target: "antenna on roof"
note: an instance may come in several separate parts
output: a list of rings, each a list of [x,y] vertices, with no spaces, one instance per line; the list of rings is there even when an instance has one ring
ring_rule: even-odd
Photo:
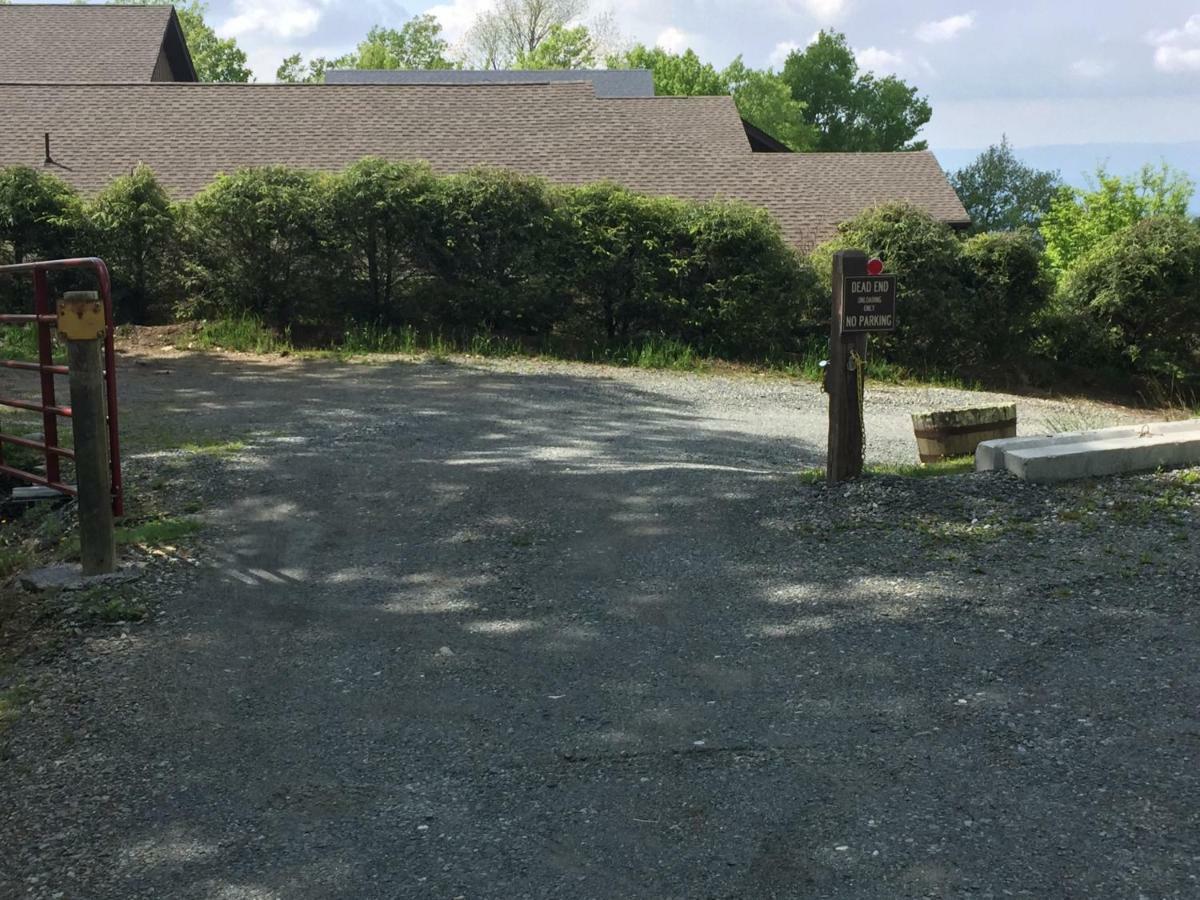
[[[51,155],[50,133],[47,131],[44,135],[44,151],[45,155],[44,162],[45,165],[52,165],[54,162]]]

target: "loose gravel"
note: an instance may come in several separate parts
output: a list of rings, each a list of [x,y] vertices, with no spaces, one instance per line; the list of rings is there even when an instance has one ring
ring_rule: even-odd
[[[724,378],[527,362],[375,365],[162,354],[130,360],[121,377],[127,444],[140,479],[171,471],[207,506],[195,561],[164,566],[151,622],[90,633],[26,675],[30,698],[0,739],[0,897],[328,898],[443,897],[1191,898],[1200,895],[1200,675],[1194,661],[1200,633],[1200,470],[1044,487],[993,474],[919,479],[880,477],[831,488],[794,475],[824,458],[824,399],[815,386],[777,379]],[[994,395],[887,387],[867,394],[870,460],[912,461],[911,410],[1007,400]],[[1118,407],[1017,399],[1023,431],[1136,419]],[[226,454],[168,450],[180,439],[241,442]]]

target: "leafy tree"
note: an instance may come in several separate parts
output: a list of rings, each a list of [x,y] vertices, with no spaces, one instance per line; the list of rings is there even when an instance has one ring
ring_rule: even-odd
[[[412,17],[399,30],[377,26],[370,29],[364,42],[358,45],[358,68],[368,69],[451,69],[455,65],[447,58],[448,44],[441,35],[442,26],[435,16],[428,14]]]
[[[209,7],[201,0],[191,0],[185,5],[175,5],[175,0],[107,0],[114,5],[174,5],[199,79],[204,82],[249,82],[253,74],[247,65],[247,57],[233,38],[220,39],[204,19]]]
[[[80,224],[81,202],[72,188],[60,179],[26,166],[14,166],[0,169],[0,260],[18,263],[29,259],[65,257]]]
[[[448,44],[441,36],[442,27],[435,16],[424,14],[412,18],[399,29],[374,26],[354,51],[333,59],[318,57],[306,62],[298,52],[284,59],[276,72],[276,81],[288,83],[323,83],[328,69],[451,69],[456,65],[447,58]]]
[[[770,70],[755,70],[746,68],[739,57],[722,73],[729,85],[741,117],[796,151],[812,150],[815,146],[818,138],[815,128],[804,120],[804,104],[793,99],[790,89],[777,74]]]
[[[913,139],[930,118],[932,111],[926,99],[918,96],[916,88],[893,76],[877,77],[871,73],[861,73],[844,34],[821,31],[814,42],[802,50],[793,51],[785,61],[781,77],[790,87],[793,99],[805,104],[802,118],[817,131],[816,151],[884,151],[924,149],[927,143]]]
[[[730,93],[729,78],[710,64],[703,62],[693,50],[689,49],[681,54],[675,54],[658,47],[649,48],[640,43],[622,53],[609,56],[607,63],[608,68],[627,69],[649,69],[653,75],[655,94],[667,96],[708,96]]]
[[[122,314],[131,321],[143,323],[148,320],[152,300],[163,295],[170,286],[174,267],[172,254],[177,236],[178,220],[176,209],[150,169],[140,164],[131,174],[114,179],[88,206],[86,212],[88,234],[96,253],[108,263],[112,273],[114,297]]]
[[[549,31],[545,39],[532,51],[520,51],[512,68],[533,70],[594,68],[597,63],[594,44],[587,25],[580,25],[569,28],[556,22]]]
[[[1024,227],[1037,228],[1043,216],[1047,213],[1060,186],[1060,173],[1035,169],[1018,161],[1006,137],[1000,143],[987,148],[975,161],[951,175],[950,180],[972,219],[974,232],[1011,231]]]
[[[1147,218],[1164,216],[1185,218],[1196,185],[1185,175],[1163,163],[1158,167],[1146,166],[1135,176],[1123,178],[1108,173],[1102,165],[1097,171],[1090,190],[1063,187],[1057,193],[1039,229],[1045,243],[1047,260],[1059,272],[1065,271],[1106,237]]]
[[[587,9],[587,0],[501,0],[496,7],[479,15],[466,35],[466,57],[470,64],[487,69],[509,69],[524,54],[532,54],[550,37],[556,25],[560,30],[578,21]]]

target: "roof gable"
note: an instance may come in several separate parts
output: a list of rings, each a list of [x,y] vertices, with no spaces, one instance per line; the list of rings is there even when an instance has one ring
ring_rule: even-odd
[[[154,77],[161,57],[165,56],[172,81],[196,81],[196,75],[175,10],[170,6],[12,4],[0,6],[0,82],[48,83],[121,82],[149,83]]]

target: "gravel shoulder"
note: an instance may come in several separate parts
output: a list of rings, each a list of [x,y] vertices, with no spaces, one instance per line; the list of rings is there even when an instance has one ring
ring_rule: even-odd
[[[1193,660],[1200,637],[1200,471],[1166,473],[1042,488],[993,474],[924,479],[877,478],[838,488],[804,484],[793,472],[823,463],[825,399],[816,386],[772,378],[689,375],[526,361],[361,364],[137,351],[121,372],[125,442],[135,483],[169,475],[203,501],[205,525],[192,564],[169,566],[156,584],[159,611],[147,624],[93,631],[26,673],[31,699],[0,737],[0,897],[612,897],[1194,897],[1200,889],[1200,677]],[[997,395],[883,386],[867,393],[869,460],[910,462],[915,456],[910,411],[1000,400]],[[1139,413],[1100,404],[1017,399],[1022,430],[1136,420]]]

